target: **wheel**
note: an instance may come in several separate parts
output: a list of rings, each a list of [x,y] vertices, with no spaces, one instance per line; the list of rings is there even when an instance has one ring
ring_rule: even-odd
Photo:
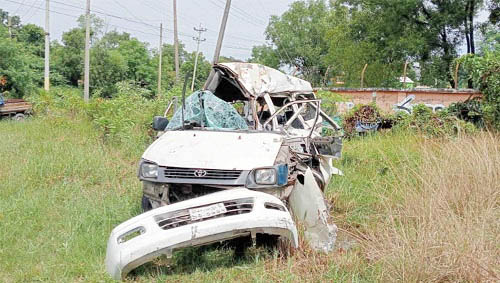
[[[15,115],[12,119],[16,121],[23,121],[26,117],[23,113],[19,113]]]
[[[146,212],[152,209],[152,205],[150,199],[143,195],[142,200],[142,208],[143,212]]]

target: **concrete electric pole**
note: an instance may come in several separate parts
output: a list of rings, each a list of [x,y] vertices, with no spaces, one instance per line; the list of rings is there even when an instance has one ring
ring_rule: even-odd
[[[194,82],[195,84],[197,66],[199,54],[199,47],[201,42],[206,41],[206,40],[204,37],[202,40],[201,35],[201,33],[207,31],[207,29],[202,27],[201,23],[199,27],[199,28],[194,27],[194,30],[198,32],[198,37],[193,37],[193,38],[197,43],[197,49],[196,54],[194,67],[193,72],[193,76],[192,80],[191,91],[195,90],[194,89]]]
[[[159,99],[161,95],[161,91],[162,73],[162,47],[163,43],[162,41],[163,31],[163,27],[161,23],[160,26],[160,33],[159,52],[159,59],[158,78],[158,87],[157,96]]]
[[[11,28],[12,22],[10,14],[8,17],[8,25],[9,39],[12,39],[12,32]]]
[[[49,20],[49,0],[46,0],[45,22],[45,58],[44,79],[44,87],[45,91],[49,91],[50,87],[50,64],[49,66],[50,58],[50,41]]]
[[[230,9],[231,1],[232,0],[226,0],[226,3],[223,18],[220,29],[217,43],[213,61],[213,64],[217,64],[219,60],[220,53],[223,39],[227,21]]]
[[[85,49],[84,70],[84,101],[87,102],[89,101],[89,87],[90,73],[89,75],[90,67],[90,0],[87,0],[86,7],[86,28]]]
[[[175,64],[176,80],[178,80],[179,76],[179,57],[178,40],[178,36],[177,17],[177,9],[176,0],[173,0],[173,7],[174,27],[174,39],[175,59]]]

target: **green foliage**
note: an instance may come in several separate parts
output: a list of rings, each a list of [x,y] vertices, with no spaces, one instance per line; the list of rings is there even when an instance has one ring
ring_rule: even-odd
[[[327,15],[329,11],[328,5],[322,0],[312,0],[310,1],[298,1],[291,4],[289,10],[284,13],[280,16],[272,16],[266,31],[267,38],[273,42],[276,47],[275,54],[277,54],[281,64],[289,65],[297,69],[304,78],[315,84],[320,84],[325,74],[328,67],[324,59],[328,51],[328,42],[326,32],[327,23],[325,21]],[[259,57],[253,59],[255,60],[267,60],[264,62],[276,63],[276,55],[270,56],[269,51],[260,47],[252,53],[257,56],[265,54],[265,58]]]
[[[278,69],[282,63],[280,58],[279,57],[277,52],[272,46],[264,45],[260,45],[258,46],[254,46],[252,49],[252,55],[250,61],[250,62],[255,63],[261,64],[272,68]]]
[[[353,137],[357,135],[356,128],[357,123],[366,123],[370,124],[375,123],[379,123],[381,119],[381,112],[379,108],[373,103],[369,104],[358,104],[345,115],[343,119],[343,123],[342,123],[345,136],[349,138]]]
[[[31,54],[24,45],[15,41],[10,39],[6,39],[3,28],[0,25],[0,78],[4,78],[6,81],[6,85],[0,85],[0,92],[4,92],[9,96],[19,98],[34,90],[41,77],[40,74],[35,72],[37,68],[41,63],[41,59]]]
[[[321,107],[323,111],[331,117],[338,115],[337,110],[337,105],[335,105],[339,102],[346,102],[347,98],[337,93],[332,93],[334,92],[328,91],[318,90],[316,93],[316,97],[320,99],[321,99]]]
[[[93,66],[90,71],[90,75],[91,89],[94,96],[107,97],[111,97],[117,92],[115,84],[125,79],[127,74],[128,68],[127,63],[122,55],[115,50],[110,50],[99,48],[92,48],[91,53],[90,64]]]
[[[175,88],[159,99],[147,99],[152,95],[151,92],[138,86],[132,81],[120,82],[116,84],[117,95],[110,99],[106,99],[97,96],[91,99],[90,103],[85,103],[82,98],[82,94],[80,90],[72,88],[54,88],[50,92],[40,91],[38,94],[30,96],[29,99],[34,105],[34,111],[39,115],[46,115],[56,117],[67,115],[74,117],[82,117],[89,120],[99,132],[102,140],[106,142],[130,145],[143,145],[149,143],[154,133],[151,128],[151,123],[154,116],[162,115],[168,103],[173,96],[180,96],[180,88]]]
[[[211,64],[207,61],[202,53],[199,54],[197,69],[195,82],[194,87],[194,91],[202,89],[205,82],[210,72],[211,68]],[[180,69],[181,73],[184,75],[188,73],[190,74],[188,85],[188,89],[192,82],[192,78],[195,60],[196,52],[186,54],[185,62],[182,65]]]
[[[395,127],[394,127],[396,131],[406,131],[410,130],[421,134],[427,137],[441,137],[454,136],[458,134],[467,134],[475,132],[476,128],[472,123],[461,120],[454,116],[449,114],[447,110],[436,113],[432,112],[430,108],[423,104],[420,104],[413,107],[412,114],[399,114],[401,115],[397,120]]]
[[[78,86],[78,81],[82,79],[83,69],[83,63],[85,35],[84,30],[76,28],[62,34],[62,45],[58,43],[53,43],[51,47],[51,60],[54,71],[62,76],[68,82],[73,86]]]
[[[458,60],[469,75],[468,78],[472,80],[474,86],[482,92],[484,96],[484,104],[483,109],[485,121],[489,126],[500,130],[500,50],[494,50],[492,51],[486,50],[482,56],[476,55],[465,55]]]
[[[458,118],[467,122],[470,122],[476,126],[481,128],[484,127],[484,120],[483,105],[479,99],[472,99],[463,102],[459,102],[453,103],[446,109],[450,115],[454,115]]]
[[[251,60],[273,66],[284,66],[297,70],[297,74],[312,82],[316,86],[328,86],[337,80],[343,82],[345,87],[360,87],[362,69],[367,64],[363,87],[400,87],[397,78],[402,76],[405,62],[408,62],[407,75],[416,82],[418,72],[421,84],[437,87],[447,87],[454,84],[452,76],[448,71],[459,53],[465,37],[469,38],[468,45],[469,51],[473,52],[474,33],[480,26],[470,22],[470,17],[476,16],[486,2],[465,0],[449,1],[432,1],[412,0],[395,2],[391,0],[348,0],[336,1],[316,0],[306,1],[295,1],[283,15],[272,17],[266,31],[267,38],[272,41],[273,46],[260,46],[254,47]]]

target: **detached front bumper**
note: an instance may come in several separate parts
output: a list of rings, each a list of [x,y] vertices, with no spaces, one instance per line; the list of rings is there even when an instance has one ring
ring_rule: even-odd
[[[108,272],[114,279],[119,280],[123,278],[133,269],[163,254],[171,255],[174,250],[185,247],[194,246],[199,246],[252,234],[262,233],[281,236],[287,238],[294,247],[298,246],[297,230],[290,214],[283,203],[278,199],[268,194],[244,189],[232,189],[158,208],[139,215],[114,228],[108,241],[106,257],[106,268]]]

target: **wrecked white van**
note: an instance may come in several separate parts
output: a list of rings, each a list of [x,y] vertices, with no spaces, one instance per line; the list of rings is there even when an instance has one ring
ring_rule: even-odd
[[[337,229],[330,219],[323,192],[333,174],[341,174],[332,164],[332,159],[340,157],[342,145],[339,126],[321,110],[320,100],[315,97],[310,83],[258,64],[240,63],[225,63],[214,66],[203,90],[190,95],[175,112],[169,122],[166,117],[155,117],[153,127],[162,134],[143,154],[138,175],[143,184],[142,208],[145,212],[117,226],[112,232],[108,242],[106,260],[107,270],[114,279],[121,279],[132,269],[161,255],[171,255],[174,250],[185,247],[202,245],[248,236],[254,239],[260,234],[275,237],[295,248],[299,244],[295,221],[300,221],[305,229],[305,237],[313,248],[327,252],[333,249]]]

